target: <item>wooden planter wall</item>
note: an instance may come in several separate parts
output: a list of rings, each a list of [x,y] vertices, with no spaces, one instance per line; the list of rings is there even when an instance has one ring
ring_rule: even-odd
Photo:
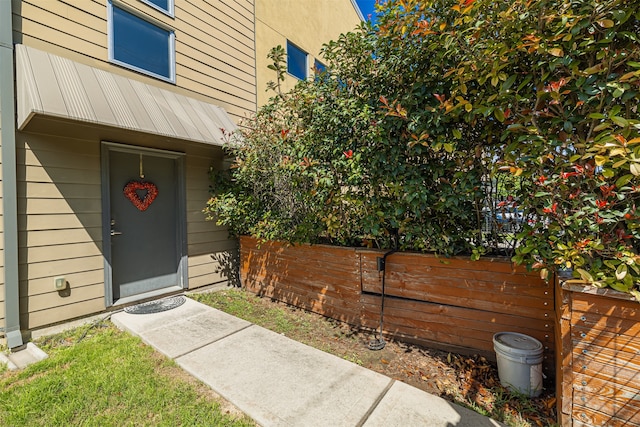
[[[515,268],[510,261],[503,259],[484,259],[480,261],[472,261],[467,258],[439,258],[432,255],[413,253],[397,253],[388,257],[385,284],[385,302],[384,325],[387,332],[400,339],[464,353],[475,352],[494,359],[493,334],[505,331],[524,333],[541,341],[545,348],[545,375],[552,375],[554,368],[554,306],[553,285],[541,280],[538,274],[528,272],[523,268]],[[377,259],[381,252],[359,250],[361,258],[362,284],[362,326],[374,328],[379,325],[380,310],[381,275],[377,270]]]
[[[387,334],[402,340],[415,342],[464,353],[479,353],[495,360],[492,338],[494,333],[504,331],[520,332],[538,338],[545,347],[545,374],[552,377],[554,368],[554,304],[553,285],[545,283],[534,273],[528,273],[522,269],[513,270],[511,263],[503,260],[472,261],[460,258],[442,259],[430,255],[407,253],[395,253],[386,259],[384,330]],[[379,327],[381,299],[381,274],[377,270],[377,260],[384,252],[372,250],[315,245],[288,246],[277,242],[259,243],[251,237],[241,237],[241,281],[248,290],[333,318],[358,326],[374,329]]]
[[[560,340],[557,375],[559,406],[558,414],[562,426],[640,426],[640,304],[624,294],[615,291],[589,288],[566,282],[557,287],[559,295],[559,335]]]

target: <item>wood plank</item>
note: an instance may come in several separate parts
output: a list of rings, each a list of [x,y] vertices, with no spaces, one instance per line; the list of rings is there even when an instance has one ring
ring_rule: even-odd
[[[20,250],[18,254],[19,260],[19,264],[35,263],[56,260],[68,259],[102,255],[102,250],[101,245],[94,242],[89,243],[64,244],[40,247],[36,247]]]
[[[99,175],[100,161],[99,156],[89,155],[82,153],[75,153],[65,150],[61,147],[61,151],[53,151],[37,149],[16,149],[17,164],[29,166],[42,166],[58,168],[69,168],[85,170]]]
[[[556,393],[558,401],[557,408],[557,412],[559,421],[562,426],[570,425],[573,400],[573,390],[572,351],[570,314],[571,292],[564,292],[558,283],[555,288],[556,294],[556,335]]]
[[[360,294],[356,287],[353,286],[348,279],[340,282],[336,281],[328,281],[318,280],[311,282],[303,279],[297,280],[286,279],[282,281],[282,278],[276,271],[265,277],[257,280],[253,280],[245,276],[241,275],[241,279],[245,286],[252,288],[257,287],[265,289],[270,289],[281,290],[293,293],[299,293],[319,295],[333,295],[343,298],[347,298],[353,301],[358,301]]]
[[[222,283],[228,282],[228,277],[223,275],[213,273],[201,276],[189,277],[189,289],[194,289],[205,286]]]
[[[245,21],[248,26],[243,26],[242,23],[231,20],[221,20],[221,13],[214,8],[208,7],[206,11],[202,8],[188,2],[182,2],[178,4],[180,12],[175,23],[176,29],[190,35],[190,37],[209,42],[213,44],[218,43],[237,51],[243,56],[247,56],[247,62],[251,61],[255,54],[255,49],[253,41],[253,25]]]
[[[428,254],[408,252],[404,252],[390,256],[387,261],[394,262],[391,257],[396,257],[401,258],[403,264],[414,266],[416,268],[423,268],[429,271],[429,267],[437,267],[455,270],[464,269],[477,270],[476,263],[486,264],[486,271],[511,274],[512,273],[518,273],[531,276],[542,282],[537,274],[533,272],[527,272],[525,267],[516,265],[512,263],[506,258],[483,258],[478,262],[470,260],[468,257],[456,257],[446,258]],[[363,249],[358,248],[357,252],[362,254],[364,260],[378,257],[384,253],[383,251]]]
[[[42,23],[34,21],[28,17],[24,17],[21,19],[14,17],[13,24],[14,30],[19,32],[22,35],[23,43],[26,43],[26,39],[30,37],[54,46],[80,53],[81,52],[91,57],[98,59],[106,60],[107,54],[106,38],[104,35],[101,43],[96,43],[95,40],[87,40],[51,27]],[[61,21],[61,26],[64,27],[65,22]]]
[[[221,230],[217,230],[206,232],[191,233],[187,233],[188,244],[194,244],[214,242],[224,241],[228,241],[228,231],[223,229]]]
[[[462,306],[492,312],[509,314],[517,310],[521,316],[551,320],[552,308],[552,299],[545,300],[540,298],[534,298],[504,294],[497,292],[484,292],[472,289],[463,289],[447,286],[447,281],[435,282],[430,279],[426,279],[420,284],[421,290],[411,290],[404,288],[399,288],[390,283],[389,287],[385,287],[385,293],[389,295],[411,299],[458,306]]]
[[[21,305],[27,305],[30,311],[36,311],[53,309],[61,305],[66,305],[81,302],[92,299],[104,298],[104,284],[94,284],[86,286],[70,286],[67,292],[52,291],[45,293],[36,295],[21,297]]]
[[[275,272],[280,276],[288,278],[291,280],[298,279],[307,279],[315,281],[330,281],[348,284],[356,289],[360,292],[360,284],[357,264],[351,260],[347,259],[342,263],[329,262],[325,263],[320,259],[310,259],[305,262],[301,260],[290,260],[279,256],[264,261],[257,269],[242,269],[243,274],[247,277],[255,276],[260,278]],[[247,265],[243,263],[241,257],[241,265]]]
[[[60,214],[74,214],[78,215],[85,214],[101,214],[102,210],[102,200],[98,197],[91,199],[86,198],[70,199],[18,199],[18,213],[30,215],[49,214],[55,215]]]
[[[224,267],[217,262],[211,260],[211,262],[207,264],[193,265],[189,265],[188,269],[189,277],[203,276],[216,273],[217,275]]]
[[[62,198],[96,198],[96,192],[99,196],[101,189],[98,185],[91,184],[78,183],[74,184],[57,184],[52,182],[48,183],[32,182],[18,182],[18,197],[53,199]]]
[[[200,221],[191,221],[187,223],[187,234],[206,232],[224,232],[225,236],[224,241],[229,239],[228,231],[226,227],[216,225],[215,221],[208,221],[204,219]]]
[[[96,213],[94,214],[89,214],[75,215],[71,214],[37,215],[19,215],[18,220],[18,226],[20,230],[33,231],[70,229],[74,229],[86,227],[101,227],[102,223],[102,219],[100,214]]]
[[[575,325],[571,330],[571,334],[572,340],[576,343],[580,343],[582,347],[588,348],[593,347],[607,348],[617,352],[629,353],[629,357],[640,354],[640,336],[632,336],[624,334],[619,334],[609,331],[599,330],[586,327],[579,325]]]
[[[636,406],[640,405],[640,389],[635,383],[631,384],[618,384],[610,381],[610,378],[598,378],[594,376],[586,369],[582,369],[579,365],[576,370],[581,372],[576,372],[574,376],[574,380],[569,386],[574,390],[586,393],[596,394],[608,399],[615,400],[620,402],[633,401]]]
[[[616,368],[622,366],[640,370],[640,361],[636,354],[593,345],[579,341],[573,341],[573,346],[574,360],[579,357],[596,361],[607,364],[613,364]],[[640,376],[638,378],[640,381]]]
[[[188,264],[189,268],[192,267],[202,265],[214,264],[218,264],[218,261],[214,260],[214,258],[210,255],[212,254],[204,254],[206,255],[202,255],[192,256],[188,257]]]
[[[237,246],[237,242],[230,240],[226,240],[222,241],[210,242],[195,244],[187,244],[187,252],[188,256],[194,256],[207,254],[213,254],[226,251],[235,249]]]
[[[204,68],[211,70],[210,74],[214,75],[226,83],[240,87],[250,84],[254,93],[255,91],[255,69],[253,65],[245,63],[239,60],[215,46],[194,40],[189,41],[193,46],[183,43],[180,54],[183,56],[182,64],[190,68],[200,70]],[[189,61],[197,66],[189,66]]]
[[[54,260],[46,262],[23,264],[19,265],[19,277],[29,280],[33,279],[58,276],[74,273],[103,269],[104,263],[104,259],[102,255],[97,256],[93,256],[78,258]]]
[[[574,294],[572,307],[574,312],[579,312],[587,314],[613,317],[614,318],[633,321],[640,322],[640,304],[635,301],[626,301],[618,299],[606,298],[600,296],[576,292]]]
[[[360,311],[357,302],[348,300],[338,294],[328,293],[320,295],[303,288],[290,288],[283,286],[274,287],[266,286],[248,286],[245,284],[246,289],[261,296],[265,296],[326,316],[346,322],[353,325],[359,325]]]
[[[640,372],[638,369],[638,363],[634,363],[629,361],[603,360],[590,354],[584,355],[578,350],[573,352],[573,366],[574,372],[593,376],[591,377],[609,381],[614,384],[638,389],[640,384]]]
[[[105,310],[105,305],[104,298],[98,298],[61,306],[54,308],[33,312],[28,312],[27,307],[21,307],[21,326],[26,329],[32,329],[78,318],[85,316],[102,312]]]
[[[630,420],[607,414],[594,410],[589,407],[578,404],[575,403],[572,414],[574,419],[589,426],[626,427],[636,427],[640,426],[640,418],[637,416]]]
[[[209,88],[208,92],[212,94],[228,94],[235,97],[234,105],[250,105],[254,103],[256,94],[255,89],[255,84],[251,81],[236,81],[228,76],[210,67],[206,67],[201,63],[183,55],[180,55],[180,68],[177,68],[176,73],[184,79],[196,81],[200,84]]]
[[[83,243],[101,242],[102,232],[102,228],[89,228],[87,229],[59,230],[55,230],[23,232],[18,233],[19,248],[45,246],[53,246],[62,244]]]
[[[548,323],[548,328],[541,329],[545,326],[522,323],[518,326],[509,321],[515,316],[510,316],[504,319],[497,318],[491,319],[478,317],[475,310],[428,303],[407,302],[400,299],[385,299],[385,318],[394,319],[394,324],[401,324],[419,330],[437,330],[451,334],[457,334],[464,337],[482,340],[487,349],[493,349],[493,334],[507,330],[523,333],[538,339],[544,344],[548,351],[554,348],[553,325]],[[363,301],[363,318],[374,320],[379,317],[380,305],[379,301],[370,301],[369,305]]]
[[[79,12],[77,9],[70,8],[58,2],[48,2],[40,7],[30,4],[30,2],[22,2],[19,10],[22,17],[22,31],[34,35],[38,34],[31,29],[35,28],[25,23],[25,21],[37,23],[59,32],[62,35],[69,36],[97,45],[104,45],[106,49],[106,7],[105,10],[105,19],[99,19],[89,14]]]
[[[640,322],[634,319],[627,319],[616,317],[603,315],[599,313],[573,311],[572,314],[571,321],[572,325],[602,331],[611,331],[617,334],[621,334],[632,337],[640,337]]]
[[[84,286],[99,284],[104,287],[104,272],[103,268],[95,270],[76,273],[64,274],[69,283],[79,287]],[[46,277],[42,278],[29,280],[20,280],[19,285],[21,295],[26,295],[30,296],[44,294],[50,292],[53,286],[53,281],[51,277]]]
[[[59,168],[52,168],[50,167],[44,168],[36,166],[25,166],[27,167],[17,169],[17,176],[18,182],[32,182],[51,183],[55,180],[56,185],[65,184],[75,184],[80,183],[101,185],[100,173],[87,173],[87,171],[79,169]]]
[[[239,119],[244,119],[255,112],[256,106],[254,99],[237,97],[234,93],[226,92],[202,83],[199,74],[191,72],[186,74],[178,74],[180,82],[180,86],[188,90],[198,93],[204,93],[212,99],[214,104],[224,108],[229,115],[237,117]]]

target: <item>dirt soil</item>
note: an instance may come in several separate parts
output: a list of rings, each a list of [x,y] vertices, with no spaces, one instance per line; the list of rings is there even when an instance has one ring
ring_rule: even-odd
[[[266,297],[260,298],[249,294],[245,297],[251,305],[252,317],[247,320],[281,333],[295,340],[302,342],[433,394],[468,407],[512,426],[556,426],[555,408],[556,400],[553,393],[544,392],[540,397],[532,399],[512,394],[500,385],[496,364],[480,356],[465,356],[410,344],[388,340],[383,349],[375,351],[369,349],[369,343],[378,338],[377,334],[360,330],[347,324],[276,301]],[[224,311],[226,304],[223,299],[216,306]],[[222,295],[233,297],[233,292],[223,291]],[[544,384],[548,388],[552,388],[554,384]]]

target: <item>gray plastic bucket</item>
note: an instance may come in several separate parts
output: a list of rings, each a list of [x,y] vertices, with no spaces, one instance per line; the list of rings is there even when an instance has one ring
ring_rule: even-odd
[[[542,391],[542,377],[543,345],[537,340],[529,336],[523,334],[512,332],[501,332],[494,335],[493,339],[494,347],[497,357],[498,372],[501,384],[510,389],[529,396],[534,397],[539,396]]]

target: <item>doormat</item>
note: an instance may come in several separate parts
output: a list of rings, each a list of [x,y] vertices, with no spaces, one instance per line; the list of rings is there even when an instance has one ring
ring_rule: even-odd
[[[124,312],[131,314],[146,314],[157,313],[169,310],[178,307],[183,304],[186,300],[184,296],[177,296],[158,300],[150,301],[131,306],[124,308]]]

